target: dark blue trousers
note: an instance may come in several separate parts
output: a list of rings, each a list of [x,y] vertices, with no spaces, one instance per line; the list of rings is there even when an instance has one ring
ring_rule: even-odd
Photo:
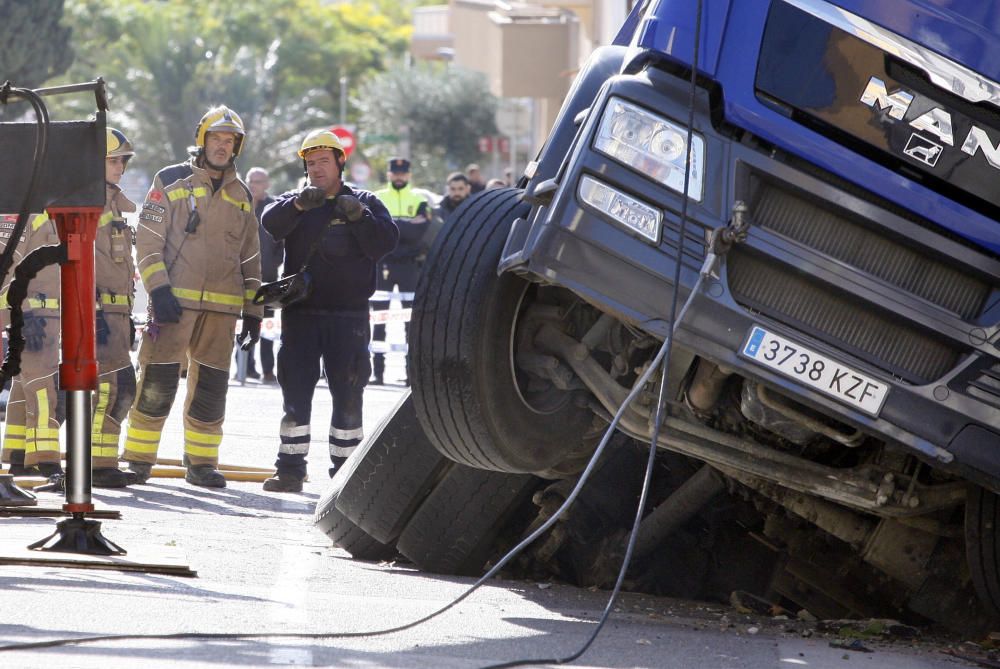
[[[344,462],[363,438],[362,420],[363,392],[371,372],[368,349],[370,336],[368,312],[322,313],[290,309],[282,313],[282,328],[281,345],[277,357],[277,377],[282,390],[284,415],[280,426],[280,445],[276,464],[279,474],[304,478],[306,474],[306,459],[311,439],[310,425],[313,394],[321,373],[325,372],[333,404],[329,436],[329,455],[334,466],[330,473]]]

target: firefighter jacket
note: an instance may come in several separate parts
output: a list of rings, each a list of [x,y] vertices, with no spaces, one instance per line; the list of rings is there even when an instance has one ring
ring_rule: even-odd
[[[431,202],[425,192],[419,189],[414,189],[409,183],[399,190],[390,185],[374,193],[383,202],[399,228],[399,242],[395,250],[384,259],[387,264],[398,262],[413,262],[426,255],[430,245],[427,238],[433,214]],[[415,221],[414,217],[423,215],[424,219]]]
[[[117,185],[106,183],[106,201],[105,210],[99,220],[95,241],[95,268],[97,295],[97,308],[112,313],[130,313],[134,298],[134,279],[135,269],[133,255],[133,230],[125,221],[123,214],[137,211],[135,204],[128,199]]]
[[[137,225],[136,246],[140,276],[148,293],[168,284],[183,308],[260,317],[263,313],[263,307],[253,305],[251,301],[260,285],[260,262],[257,224],[249,191],[231,167],[224,172],[218,190],[214,189],[211,178],[192,158],[187,162],[167,167],[158,172],[144,202]]]
[[[5,279],[0,300],[3,309],[8,308],[7,293],[14,276],[14,269],[31,251],[43,246],[56,245],[60,243],[55,224],[45,213],[30,215],[28,223],[15,251],[13,265]],[[23,310],[38,316],[58,318],[60,314],[60,267],[54,264],[44,268],[30,283],[26,300],[22,305]],[[10,214],[2,214],[0,218],[0,253],[7,246],[18,215]]]
[[[341,218],[334,204],[334,198],[328,198],[324,205],[308,211],[300,211],[293,206],[297,191],[284,194],[264,210],[262,221],[264,227],[273,238],[285,243],[284,275],[299,273],[308,260],[308,273],[312,280],[312,288],[307,298],[290,306],[285,310],[317,313],[368,312],[368,299],[375,290],[377,261],[395,248],[400,233],[386,208],[373,193],[343,185],[339,193],[356,196],[368,209],[359,221],[349,224]],[[316,251],[309,256],[314,244]]]

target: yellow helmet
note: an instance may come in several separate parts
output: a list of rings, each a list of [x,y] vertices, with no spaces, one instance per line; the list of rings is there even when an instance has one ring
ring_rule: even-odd
[[[307,153],[317,149],[330,149],[341,154],[341,157],[345,155],[344,149],[338,137],[330,129],[315,130],[306,135],[298,151],[298,156],[304,160]]]
[[[106,158],[123,156],[125,164],[134,154],[134,150],[132,145],[125,135],[118,129],[108,127],[106,130]]]
[[[201,119],[196,128],[195,135],[196,145],[199,150],[203,150],[205,146],[205,137],[208,132],[231,132],[236,134],[233,154],[234,158],[239,155],[245,135],[244,125],[239,115],[224,105],[220,105],[209,110]]]

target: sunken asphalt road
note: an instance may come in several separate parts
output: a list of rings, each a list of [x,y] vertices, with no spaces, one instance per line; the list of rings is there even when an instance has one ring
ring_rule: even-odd
[[[157,479],[124,491],[95,490],[97,504],[122,510],[122,519],[102,521],[105,535],[128,550],[182,551],[197,578],[38,566],[0,566],[0,645],[104,634],[331,632],[374,630],[411,622],[439,608],[463,592],[474,580],[422,574],[403,562],[378,564],[354,561],[312,526],[312,513],[328,479],[325,442],[331,404],[325,385],[316,391],[310,478],[302,494],[266,494],[258,483],[231,482],[223,491],[194,488],[180,479]],[[413,629],[390,635],[356,639],[307,640],[288,638],[235,641],[120,641],[0,653],[0,667],[39,668],[313,666],[410,668],[479,667],[513,659],[563,657],[575,651],[590,634],[606,602],[607,594],[565,585],[497,579],[442,616]],[[872,654],[835,648],[819,633],[805,639],[798,623],[745,617],[724,606],[629,594],[623,596],[598,640],[574,666],[591,667],[727,668],[864,667],[921,669],[967,666],[925,644],[868,645]],[[267,467],[274,460],[281,409],[280,391],[276,387],[230,384],[222,457],[224,463]],[[0,543],[21,547],[50,534],[53,519],[0,518]],[[400,396],[401,385],[367,389],[364,425],[369,434]],[[181,458],[183,386],[164,434],[161,457]],[[41,505],[62,504],[57,495],[39,493]],[[401,370],[397,363],[389,372],[398,380]]]

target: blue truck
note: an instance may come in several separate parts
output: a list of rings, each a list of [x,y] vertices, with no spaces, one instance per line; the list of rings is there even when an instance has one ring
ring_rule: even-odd
[[[476,469],[555,480],[578,473],[595,447],[594,433],[609,423],[638,379],[648,378],[617,427],[638,442],[650,442],[659,397],[665,397],[667,414],[657,446],[708,468],[686,487],[705,494],[666,498],[654,512],[689,518],[721,488],[748,500],[767,518],[760,536],[795,563],[796,584],[775,588],[791,599],[811,588],[859,613],[844,583],[834,587],[821,578],[859,564],[905,608],[938,620],[942,609],[1000,613],[1000,172],[1000,6],[976,0],[648,0],[636,3],[613,45],[598,49],[578,74],[548,139],[515,188],[486,192],[464,204],[438,238],[418,288],[410,334],[409,372],[414,412],[430,444],[450,461]],[[670,367],[644,374],[671,331]]]

